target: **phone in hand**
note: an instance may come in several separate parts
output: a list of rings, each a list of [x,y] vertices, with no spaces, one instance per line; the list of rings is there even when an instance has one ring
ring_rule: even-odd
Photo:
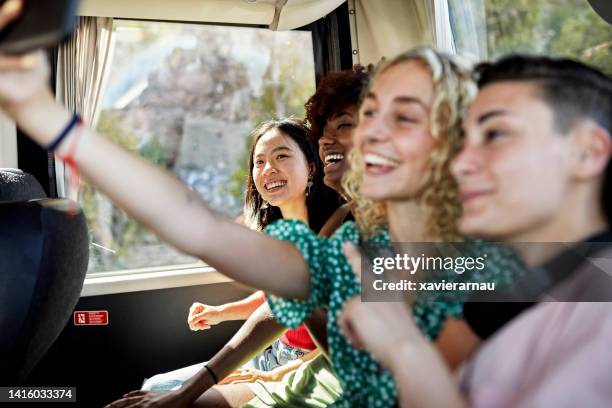
[[[73,32],[75,25],[78,0],[24,0],[20,16],[0,31],[0,53],[17,54],[28,52],[36,49],[52,47],[66,39]]]

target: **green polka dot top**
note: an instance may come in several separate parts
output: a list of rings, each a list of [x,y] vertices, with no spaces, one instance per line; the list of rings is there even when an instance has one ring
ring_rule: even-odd
[[[345,223],[330,237],[319,237],[302,222],[295,220],[279,220],[265,228],[265,232],[272,237],[292,242],[301,252],[310,268],[311,276],[309,299],[305,300],[286,299],[267,294],[267,299],[278,323],[290,328],[297,328],[317,308],[323,307],[328,309],[328,320],[327,327],[330,359],[343,389],[342,398],[334,403],[332,407],[395,407],[397,402],[397,393],[393,378],[389,372],[381,368],[369,353],[353,348],[346,340],[337,324],[337,318],[347,300],[360,294],[361,287],[341,249],[342,243],[348,241],[358,245],[362,244],[357,226],[351,221]],[[425,335],[432,340],[436,339],[447,317],[460,317],[462,313],[462,300],[429,302],[416,300],[412,308],[416,323]],[[391,247],[387,230],[381,230],[379,234],[370,238],[368,244]]]

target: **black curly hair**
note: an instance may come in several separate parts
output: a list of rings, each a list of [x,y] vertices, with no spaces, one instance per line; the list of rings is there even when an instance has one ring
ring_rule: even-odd
[[[365,67],[360,65],[356,65],[351,69],[336,71],[332,71],[322,78],[315,93],[309,99],[305,104],[306,114],[305,120],[310,125],[310,132],[309,136],[312,143],[316,144],[322,136],[327,120],[348,107],[359,104],[361,100],[362,94],[367,87],[371,73],[373,69],[372,65]]]

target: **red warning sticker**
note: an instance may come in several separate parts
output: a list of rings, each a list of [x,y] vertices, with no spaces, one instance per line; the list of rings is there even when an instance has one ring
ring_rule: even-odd
[[[75,311],[73,315],[74,325],[78,326],[87,325],[108,325],[108,311],[104,310],[99,311]]]

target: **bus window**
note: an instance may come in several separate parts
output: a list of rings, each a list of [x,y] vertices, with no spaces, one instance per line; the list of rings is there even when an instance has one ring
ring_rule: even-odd
[[[595,66],[610,74],[612,73],[612,26],[594,11],[587,0],[545,0],[535,1],[523,0],[519,1],[505,0],[450,0],[450,15],[458,53],[471,55],[479,59],[493,59],[509,53],[527,53],[574,58]]]
[[[246,175],[248,135],[258,122],[275,117],[303,116],[303,103],[315,90],[314,63],[311,35],[309,31],[273,31],[256,28],[126,20],[114,20],[114,51],[97,127],[98,131],[123,147],[174,173],[215,209],[231,217],[241,214]],[[148,230],[126,215],[90,185],[82,184],[79,201],[87,217],[91,238],[89,274],[112,271],[171,266],[176,269],[195,264],[197,260],[182,254],[161,242]]]

